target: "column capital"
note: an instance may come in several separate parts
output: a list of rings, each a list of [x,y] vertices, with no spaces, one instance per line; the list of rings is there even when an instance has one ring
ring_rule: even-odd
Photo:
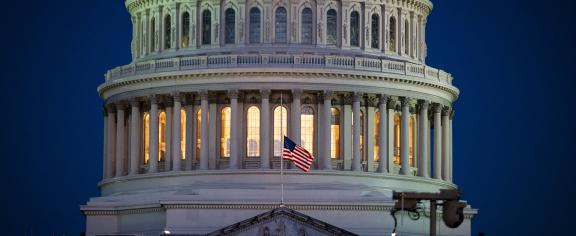
[[[239,91],[235,89],[231,89],[233,90],[228,90],[228,97],[231,99],[238,99],[239,95]]]
[[[199,94],[202,100],[208,100],[209,97],[207,96],[209,95],[208,90],[202,90],[198,92],[200,93]]]
[[[325,100],[329,100],[327,99],[331,100],[333,96],[333,91],[328,90],[324,90],[323,92],[322,90],[321,97]]]
[[[364,94],[363,93],[355,92],[353,94],[353,101],[356,102],[360,102],[363,97]]]
[[[302,94],[302,90],[300,89],[294,89],[293,88],[292,93],[293,98],[300,98]]]
[[[426,100],[419,100],[418,103],[420,107],[420,109],[428,109],[430,104],[430,102]]]
[[[155,95],[150,95],[148,99],[149,99],[151,105],[152,104],[158,104],[158,97]]]
[[[268,99],[270,98],[271,90],[267,89],[263,89],[261,90],[260,91],[261,99]]]
[[[388,97],[388,109],[396,109],[396,106],[398,101],[398,97]]]
[[[385,104],[387,105],[389,97],[388,95],[384,94],[380,94],[379,97],[379,103],[381,104]]]
[[[432,103],[432,108],[434,113],[441,113],[443,108],[443,105],[442,105],[438,103],[434,103],[433,105]]]
[[[174,102],[181,102],[183,97],[181,93],[177,92],[173,92],[175,93],[172,93],[172,97]]]
[[[455,110],[452,108],[449,115],[449,119],[452,120],[455,114]]]
[[[117,111],[121,111],[126,109],[127,105],[125,102],[117,102],[115,105]]]
[[[411,106],[414,100],[415,99],[413,99],[409,97],[401,97],[400,99],[402,106]]]
[[[140,101],[138,99],[134,98],[130,100],[130,106],[133,107],[139,107],[140,105]]]
[[[451,112],[451,108],[447,106],[444,106],[442,110],[442,115],[445,116],[449,116]]]

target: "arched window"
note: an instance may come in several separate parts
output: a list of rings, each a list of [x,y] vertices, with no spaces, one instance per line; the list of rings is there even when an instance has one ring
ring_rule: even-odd
[[[357,11],[353,11],[350,15],[350,45],[353,46],[359,47],[360,45],[360,23],[359,14]]]
[[[279,106],[274,109],[274,132],[273,136],[274,150],[274,157],[278,157],[282,155],[283,148],[282,141],[282,136],[287,134],[287,109],[284,107]]]
[[[196,148],[195,146],[196,154],[196,160],[199,160],[200,158],[201,144],[201,134],[202,118],[201,109],[199,109],[196,115]]]
[[[302,44],[312,44],[313,30],[313,14],[311,9],[309,8],[305,8],[302,10],[301,19],[301,39],[300,39]]]
[[[250,10],[249,21],[249,42],[252,43],[260,43],[261,41],[261,16],[260,9],[256,7],[254,7]]]
[[[181,159],[184,160],[186,159],[186,117],[186,113],[184,109],[181,109],[180,114],[181,112],[181,131],[180,129],[181,135],[181,143],[180,141],[181,147]]]
[[[287,25],[287,12],[285,8],[284,7],[280,7],[276,9],[275,18],[275,42],[278,43],[287,43],[287,36],[288,32]]]
[[[394,118],[394,163],[399,165],[401,164],[400,151],[400,136],[401,122],[400,115],[399,113],[395,113]]]
[[[144,156],[144,164],[147,164],[149,160],[150,154],[150,116],[148,112],[144,112],[143,119],[143,144],[144,152],[143,150]]]
[[[336,108],[331,108],[331,141],[330,139],[331,145],[331,158],[334,159],[339,159],[340,157],[340,111]]]
[[[412,167],[416,166],[415,165],[414,153],[415,153],[415,120],[414,116],[411,116],[410,118],[409,129],[409,165]]]
[[[181,48],[185,48],[189,47],[190,35],[190,15],[188,12],[184,12],[182,16],[182,26],[181,33],[182,31],[181,42]]]
[[[260,156],[260,147],[259,143],[260,139],[260,109],[255,106],[253,106],[248,109],[247,114],[247,157],[256,157]]]
[[[168,15],[165,17],[164,28],[164,33],[165,31],[164,38],[164,49],[170,49],[171,47],[171,33],[172,35],[171,28],[171,17],[172,16]]]
[[[154,16],[151,20],[150,40],[150,50],[151,52],[155,52],[156,50],[156,26],[155,19]]]
[[[409,24],[408,20],[405,21],[405,25],[404,32],[405,30],[404,41],[404,50],[405,54],[409,54],[409,44],[410,40],[409,39],[410,35],[410,31]]]
[[[313,150],[314,126],[314,113],[313,109],[309,106],[305,106],[301,111],[301,146],[303,147],[311,153],[314,154]]]
[[[374,153],[373,160],[375,161],[379,161],[379,143],[380,127],[379,128],[380,120],[379,122],[380,117],[380,113],[378,110],[376,113],[375,111],[374,122],[374,128],[373,126],[374,132]]]
[[[337,14],[336,10],[332,9],[331,9],[327,11],[326,16],[326,42],[327,44],[331,44],[333,45],[337,43]]]
[[[231,8],[228,8],[225,12],[225,43],[228,44],[234,44],[235,42],[235,10]]]
[[[158,118],[159,126],[159,145],[159,156],[158,154],[159,161],[163,160],[167,157],[166,148],[166,132],[167,128],[166,119],[166,112],[163,111],[159,113],[159,120]]]
[[[230,142],[231,114],[231,109],[230,107],[226,107],[221,110],[221,129],[220,140],[220,156],[223,157],[230,157]]]
[[[202,43],[203,45],[207,45],[211,44],[211,12],[208,10],[204,10],[202,14]]]
[[[379,48],[380,38],[380,33],[379,28],[380,22],[379,17],[377,14],[373,14],[371,18],[371,47],[374,48]]]
[[[389,21],[389,44],[388,44],[390,52],[391,51],[396,52],[396,27],[397,29],[396,23],[396,19],[393,17],[391,17]]]

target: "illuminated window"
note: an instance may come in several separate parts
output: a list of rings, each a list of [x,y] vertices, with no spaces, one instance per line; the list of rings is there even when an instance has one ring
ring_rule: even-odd
[[[404,49],[405,54],[408,54],[409,52],[409,38],[410,34],[409,23],[407,19],[405,22],[405,27],[404,46],[405,44]]]
[[[313,148],[314,126],[314,113],[313,109],[309,106],[305,106],[301,111],[301,146],[303,147],[311,153],[313,153]]]
[[[327,33],[326,42],[328,44],[336,44],[337,42],[337,14],[336,10],[332,9],[331,9],[327,11],[326,16],[326,35]]]
[[[399,113],[395,113],[394,118],[394,163],[399,165],[401,164],[400,151],[400,131],[401,127],[400,115]]]
[[[360,45],[360,19],[359,14],[357,11],[353,11],[350,15],[350,45],[353,46],[359,47]]]
[[[154,16],[151,20],[150,40],[150,47],[152,52],[155,52],[156,50],[156,26],[155,19]]]
[[[184,160],[186,159],[186,118],[186,113],[184,109],[181,109],[181,132],[181,148],[181,159]]]
[[[221,134],[220,149],[220,153],[221,157],[229,157],[230,155],[230,143],[231,113],[231,109],[230,107],[226,107],[221,110]]]
[[[274,156],[281,156],[283,147],[282,144],[282,135],[286,135],[287,133],[287,109],[284,107],[279,106],[274,109],[274,133],[273,137],[274,149]]]
[[[301,43],[304,44],[312,44],[313,28],[313,14],[311,9],[309,8],[305,8],[302,10],[301,21]]]
[[[144,112],[143,119],[143,136],[144,142],[143,141],[144,153],[144,164],[147,164],[149,160],[150,154],[150,126],[149,124],[150,120],[150,116],[148,112]]]
[[[235,42],[235,10],[231,8],[228,8],[225,13],[225,43],[228,44],[234,44]]]
[[[415,165],[414,159],[415,147],[414,142],[415,144],[415,120],[414,116],[411,116],[410,118],[409,129],[409,165],[412,167],[416,166]]]
[[[379,48],[379,41],[380,37],[379,26],[380,22],[379,17],[377,14],[373,14],[371,18],[372,18],[371,27],[371,47],[374,48]]]
[[[182,16],[182,26],[181,33],[182,31],[181,46],[182,48],[186,48],[189,46],[190,30],[190,15],[188,12],[184,12]]]
[[[275,18],[275,42],[278,43],[286,43],[287,41],[287,32],[288,34],[287,25],[287,12],[285,8],[284,7],[280,7],[276,9]]]
[[[166,121],[166,112],[163,111],[159,113],[159,139],[159,156],[158,154],[159,161],[164,160],[165,160],[167,154],[166,151],[166,128],[167,130]]]
[[[253,7],[250,11],[249,16],[249,42],[252,43],[260,43],[261,37],[261,15],[260,11],[257,7]]]
[[[393,17],[391,17],[389,21],[389,44],[388,44],[390,52],[391,51],[396,52],[396,27],[397,29],[396,23],[396,19]]]
[[[379,128],[380,123],[379,118],[380,120],[380,114],[379,112],[375,112],[374,129],[374,157],[373,155],[374,161],[379,161],[379,143],[380,127]]]
[[[202,14],[202,44],[205,45],[211,44],[211,12],[208,10],[204,10]]]
[[[201,130],[202,120],[201,109],[199,109],[196,116],[196,160],[198,160],[200,159],[201,137]]]
[[[253,106],[248,109],[247,114],[247,157],[256,157],[260,156],[259,150],[260,130],[260,110],[255,106]]]
[[[334,159],[339,159],[340,157],[340,111],[336,108],[331,108],[331,141],[330,139],[331,145],[331,158]]]
[[[164,32],[165,32],[164,36],[164,40],[165,44],[164,49],[170,49],[171,47],[171,17],[172,16],[168,15],[165,17],[164,28]]]

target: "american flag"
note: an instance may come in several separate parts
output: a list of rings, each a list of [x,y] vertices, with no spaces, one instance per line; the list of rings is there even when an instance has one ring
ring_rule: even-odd
[[[307,150],[302,147],[298,145],[290,139],[284,135],[284,142],[283,153],[282,157],[286,160],[290,160],[300,169],[305,172],[309,171],[312,164],[314,158]]]

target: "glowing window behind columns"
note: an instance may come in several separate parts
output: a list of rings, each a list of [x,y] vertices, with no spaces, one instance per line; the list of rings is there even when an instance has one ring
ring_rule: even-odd
[[[166,151],[166,114],[163,110],[159,115],[159,140],[159,144],[158,142],[159,148],[159,156],[158,154],[159,161],[165,159]]]
[[[149,124],[150,120],[150,116],[148,112],[144,112],[143,119],[143,136],[144,160],[144,164],[147,164],[149,160],[150,154],[150,126]]]
[[[278,157],[281,156],[282,152],[282,134],[285,135],[287,134],[287,109],[284,107],[277,106],[274,110],[274,133],[273,137],[274,149],[274,156]]]
[[[184,109],[181,109],[181,131],[181,159],[184,160],[186,159],[186,118],[186,113]]]
[[[314,154],[313,150],[314,124],[314,113],[313,109],[309,106],[305,106],[301,111],[301,146],[303,147],[311,153]]]
[[[247,157],[260,157],[260,147],[259,143],[260,137],[260,112],[259,108],[255,106],[251,106],[247,112]]]
[[[376,113],[375,111],[374,122],[374,145],[374,153],[373,157],[374,161],[379,161],[379,141],[378,143],[380,132],[379,126],[380,122],[379,120],[380,118],[380,114],[378,110]]]
[[[399,113],[395,113],[394,118],[394,163],[398,165],[402,164],[401,163],[400,152],[400,125],[401,127],[400,115]]]
[[[330,139],[331,145],[331,158],[334,159],[339,159],[340,155],[340,111],[336,108],[331,108],[331,141]]]
[[[410,117],[409,130],[409,165],[412,167],[416,166],[415,165],[415,161],[414,157],[415,147],[414,142],[415,144],[415,120],[414,116],[412,116]]]
[[[220,149],[220,153],[221,157],[229,157],[230,155],[230,139],[231,117],[231,108],[229,107],[224,107],[221,111],[221,132]]]
[[[201,110],[200,108],[197,112],[196,117],[196,148],[195,146],[196,152],[196,160],[199,160],[200,158],[201,139],[201,129],[202,117]]]

